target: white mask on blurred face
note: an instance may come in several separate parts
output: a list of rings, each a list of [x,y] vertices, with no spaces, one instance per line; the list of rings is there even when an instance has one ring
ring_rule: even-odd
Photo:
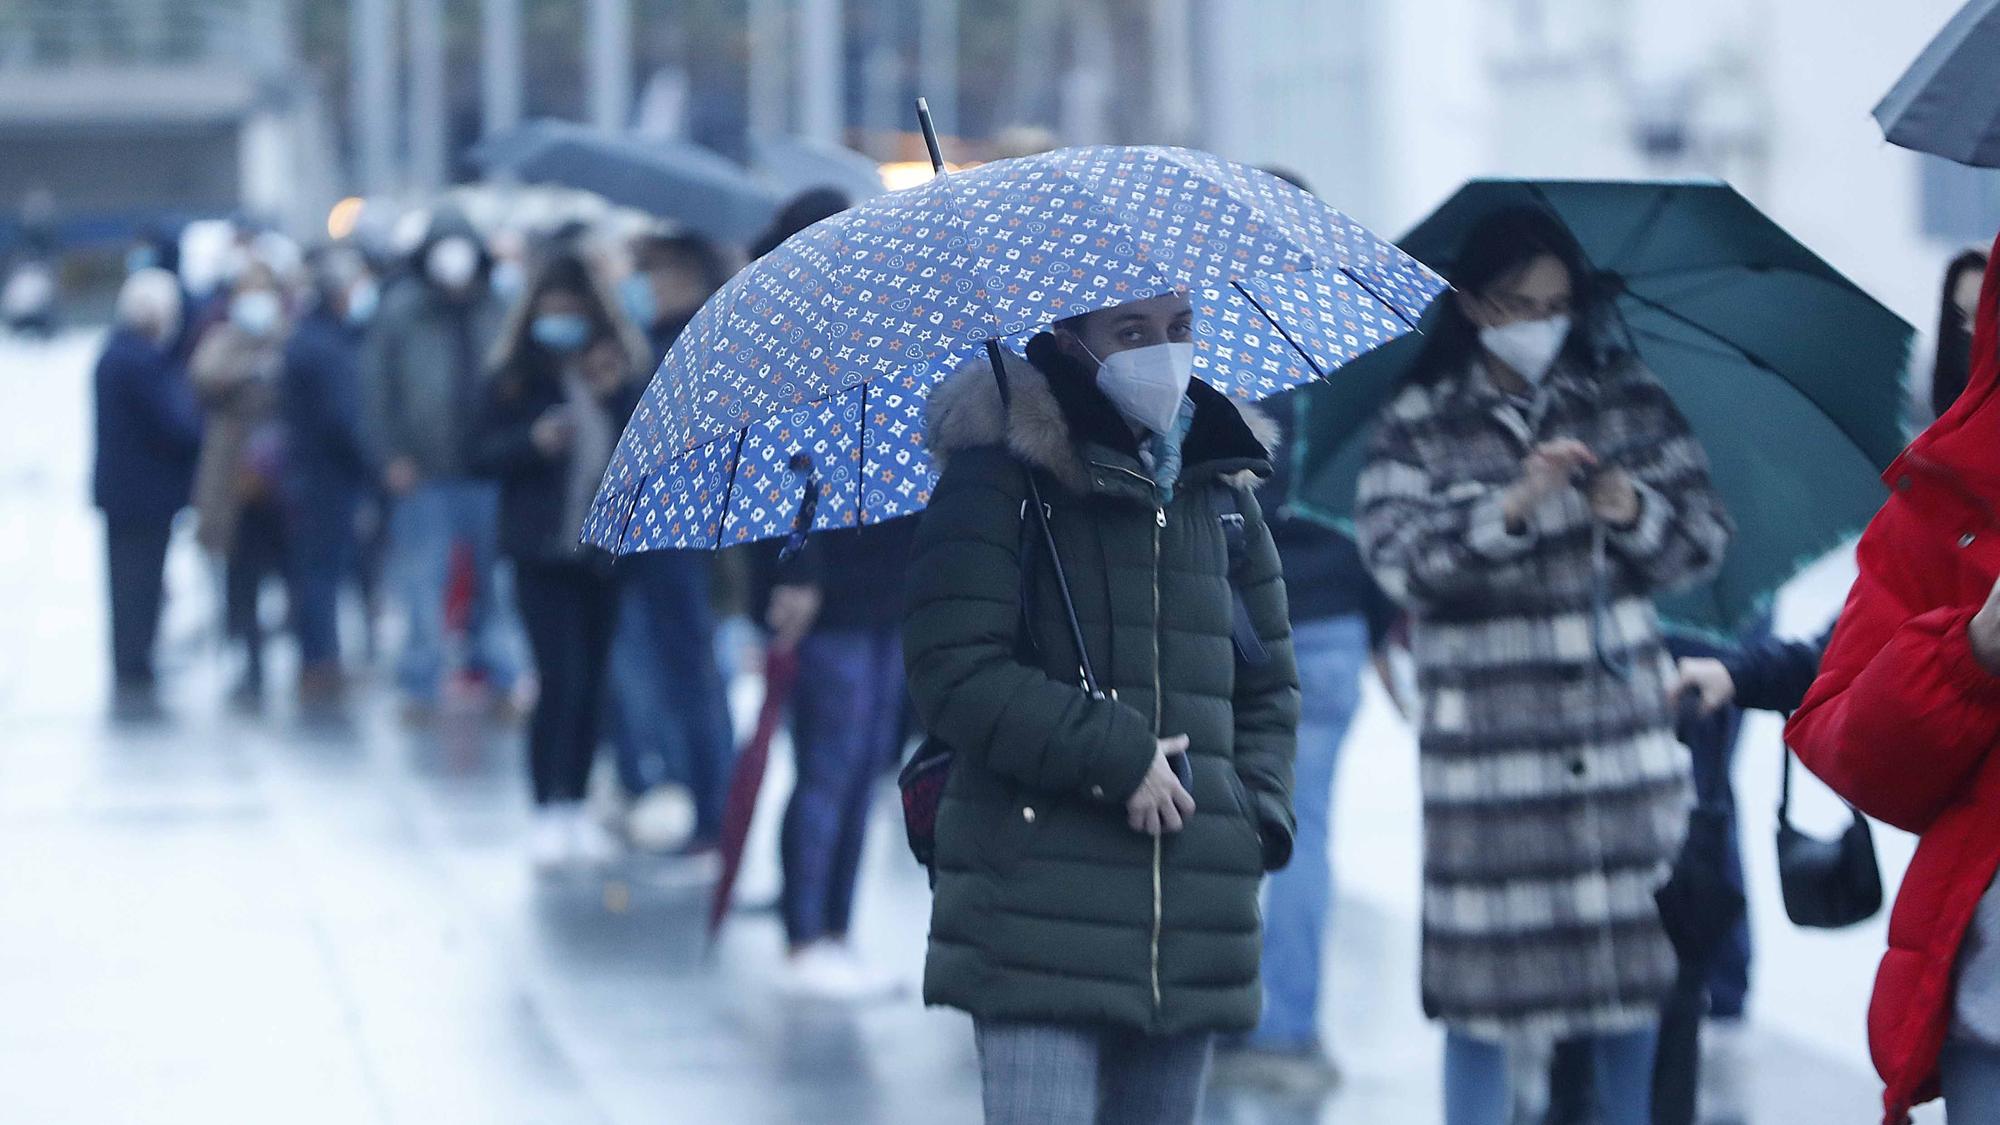
[[[479,263],[479,248],[467,237],[451,236],[439,240],[427,253],[425,265],[427,274],[433,282],[448,290],[462,290],[468,286],[477,272]]]
[[[265,338],[276,332],[283,315],[283,306],[277,294],[267,290],[250,290],[233,296],[229,309],[229,319],[238,329],[252,337]]]
[[[1192,379],[1193,344],[1168,342],[1118,351],[1098,360],[1097,386],[1129,422],[1155,433],[1166,433],[1173,427]]]
[[[1570,333],[1572,321],[1569,315],[1560,315],[1539,320],[1519,321],[1504,326],[1483,328],[1478,335],[1482,346],[1530,384],[1539,385],[1551,370]]]

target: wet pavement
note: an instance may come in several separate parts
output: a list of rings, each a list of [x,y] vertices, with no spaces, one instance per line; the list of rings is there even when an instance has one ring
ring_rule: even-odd
[[[667,861],[630,861],[599,877],[535,878],[521,854],[527,807],[519,731],[453,712],[431,732],[403,730],[379,686],[364,688],[347,727],[302,723],[280,699],[258,719],[222,707],[227,675],[207,623],[211,581],[189,543],[176,544],[165,652],[173,721],[153,729],[118,728],[105,720],[99,527],[87,504],[89,338],[72,335],[47,348],[0,345],[0,679],[0,1122],[198,1123],[976,1122],[977,1078],[967,1021],[914,1000],[929,896],[884,799],[864,878],[856,944],[873,963],[900,970],[913,992],[900,1001],[851,1010],[796,1002],[777,988],[782,945],[775,916],[747,911],[706,951],[701,873]],[[1212,1096],[1206,1120],[1230,1125],[1435,1121],[1439,1038],[1415,1010],[1415,751],[1373,688],[1344,763],[1336,858],[1341,873],[1326,1029],[1348,1079],[1334,1099],[1296,1103],[1223,1090]],[[1880,930],[1801,936],[1772,916],[1764,816],[1749,827],[1762,973],[1750,1057],[1752,1122],[1870,1123],[1875,1117],[1858,1016]],[[781,748],[743,886],[746,901],[768,899],[775,877],[769,812],[788,784]],[[1744,807],[1761,809],[1776,780],[1746,776]],[[1908,847],[1884,841],[1892,866]]]

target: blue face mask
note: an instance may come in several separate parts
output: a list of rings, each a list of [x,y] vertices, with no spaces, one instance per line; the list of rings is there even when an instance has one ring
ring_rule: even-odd
[[[572,354],[583,349],[589,341],[591,329],[588,320],[579,313],[540,314],[533,319],[530,330],[533,341],[556,354]]]
[[[229,318],[235,326],[249,335],[260,338],[270,335],[278,326],[283,314],[283,307],[277,295],[268,291],[256,290],[239,294],[233,298],[229,307]]]
[[[628,316],[634,323],[643,327],[651,326],[657,318],[657,302],[650,276],[642,272],[636,272],[626,277],[619,283],[618,292],[622,306]]]
[[[357,327],[366,325],[371,321],[379,304],[379,286],[374,280],[364,278],[356,283],[348,290],[346,316],[348,323]]]

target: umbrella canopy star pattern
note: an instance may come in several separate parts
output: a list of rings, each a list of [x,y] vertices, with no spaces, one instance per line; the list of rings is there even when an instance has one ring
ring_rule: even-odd
[[[813,530],[870,524],[914,513],[927,503],[933,470],[921,442],[924,404],[931,389],[992,340],[1015,345],[1058,319],[1179,289],[1189,292],[1195,311],[1196,374],[1227,394],[1249,401],[1307,382],[1411,330],[1444,283],[1425,267],[1350,219],[1276,177],[1190,149],[1106,146],[1063,150],[987,165],[864,202],[805,230],[732,279],[696,316],[663,363],[618,448],[585,538],[616,554],[659,548],[715,548],[788,533],[807,487],[819,489]]]

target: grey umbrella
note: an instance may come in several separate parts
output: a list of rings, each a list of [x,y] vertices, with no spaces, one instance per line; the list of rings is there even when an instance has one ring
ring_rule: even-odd
[[[467,154],[486,174],[505,174],[527,183],[551,183],[593,192],[612,202],[674,220],[704,236],[730,242],[746,241],[767,224],[781,202],[778,194],[723,157],[691,143],[643,139],[608,133],[570,122],[538,120],[480,143]]]
[[[2000,167],[2000,39],[2000,0],[1972,0],[1951,20],[1873,111],[1890,143],[1978,167]]]

